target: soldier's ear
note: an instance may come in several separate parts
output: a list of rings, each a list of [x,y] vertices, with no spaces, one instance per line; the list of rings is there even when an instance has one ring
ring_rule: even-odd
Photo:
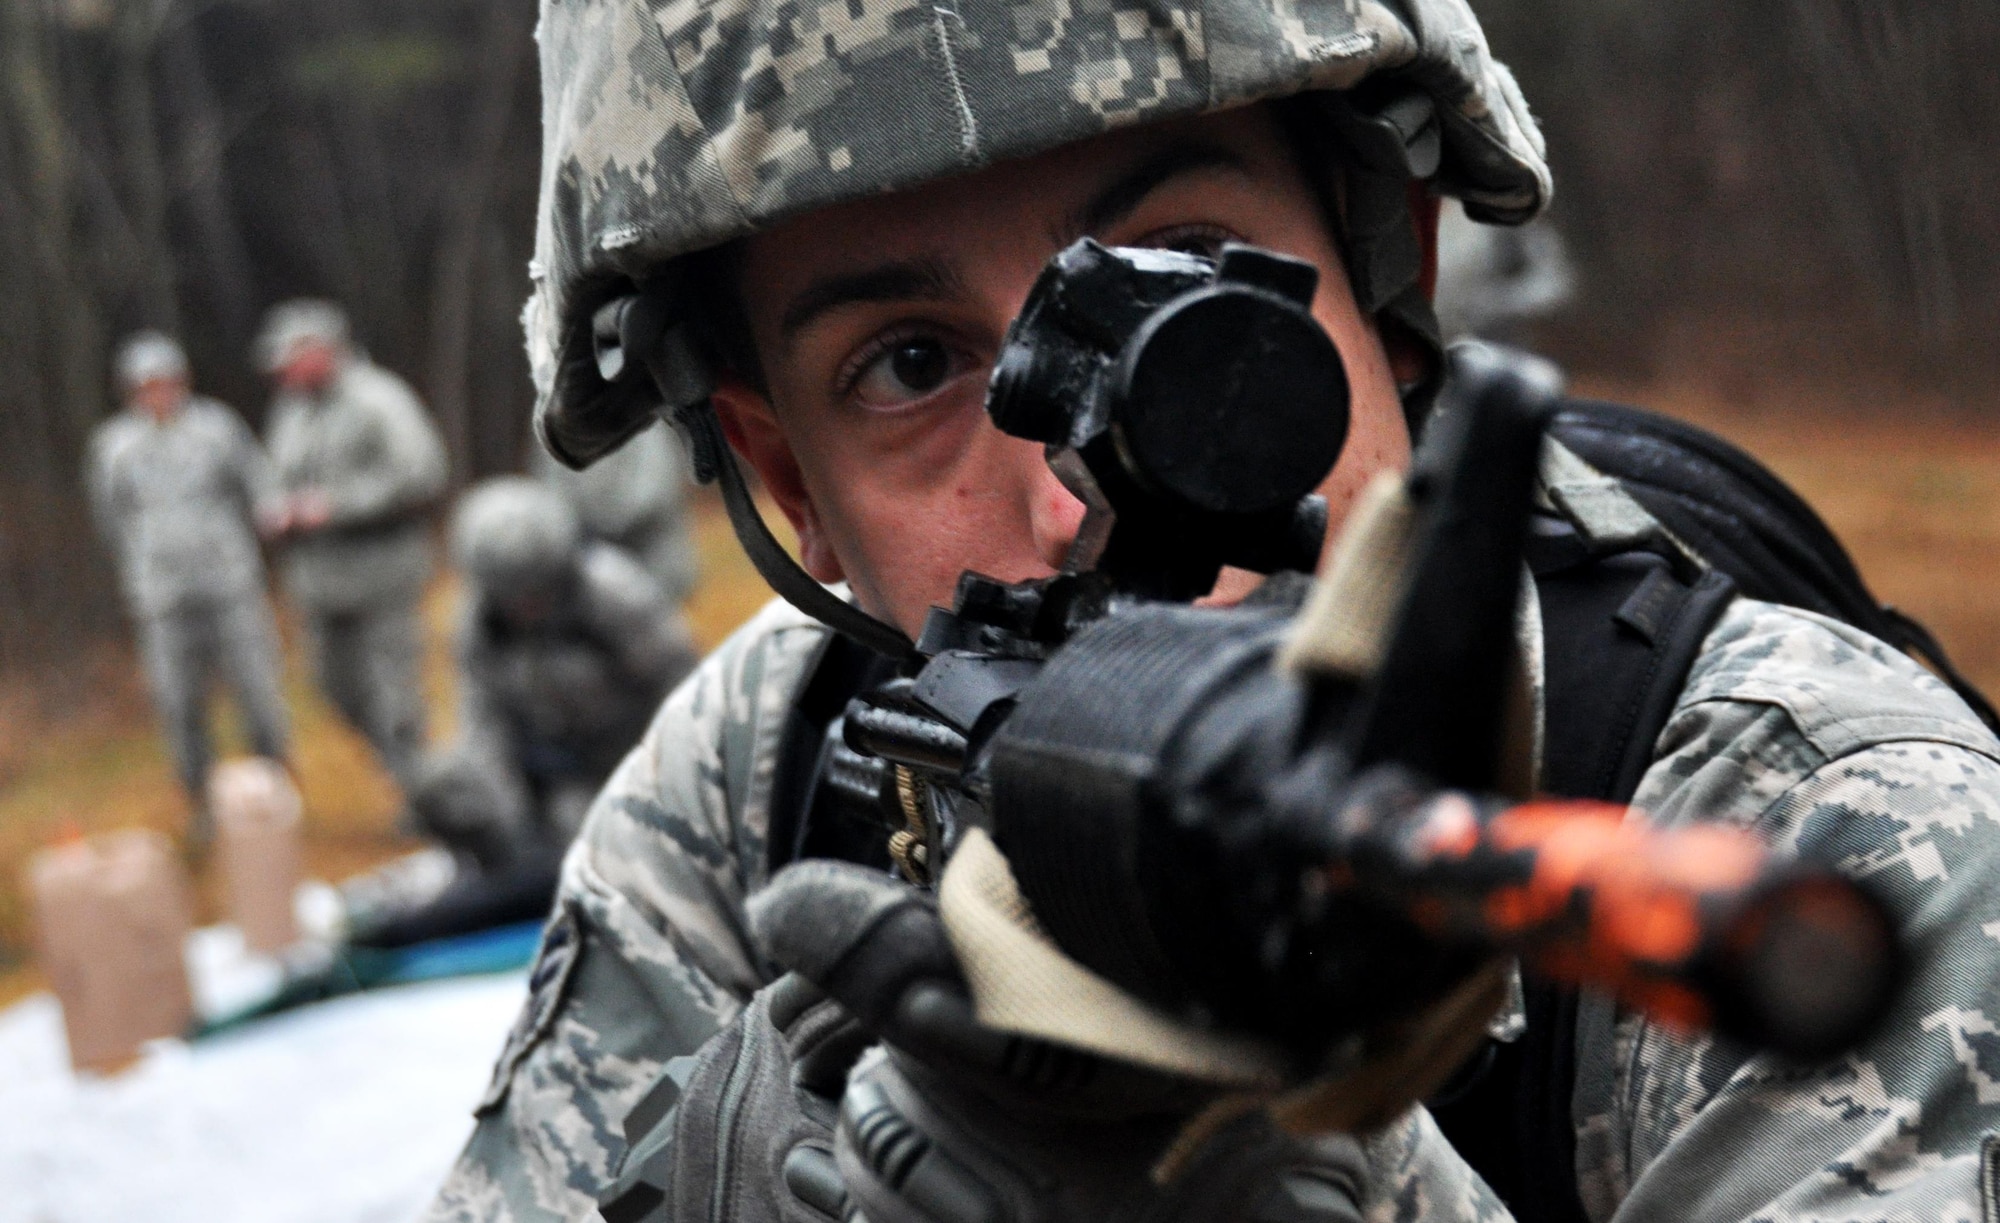
[[[1426,300],[1434,301],[1438,274],[1438,239],[1441,199],[1428,183],[1414,180],[1409,187],[1409,211],[1419,248],[1421,261],[1417,287]],[[1382,338],[1392,371],[1399,385],[1410,386],[1426,380],[1436,349],[1383,315]]]
[[[795,531],[799,541],[801,566],[816,580],[827,584],[845,579],[844,571],[831,545],[820,514],[808,490],[799,461],[767,398],[739,377],[726,374],[719,379],[710,399],[725,437],[733,450],[753,469]]]
[[[1438,240],[1441,206],[1441,198],[1428,182],[1413,181],[1409,187],[1410,213],[1421,253],[1421,261],[1418,284],[1425,298],[1435,301],[1438,272]]]

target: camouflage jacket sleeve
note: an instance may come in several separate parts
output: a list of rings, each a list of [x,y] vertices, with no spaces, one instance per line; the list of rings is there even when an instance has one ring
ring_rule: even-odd
[[[654,693],[664,691],[686,674],[695,661],[695,649],[685,620],[655,578],[622,549],[600,543],[587,546],[582,559],[586,597],[585,616],[617,656],[626,674],[637,688]]]
[[[129,492],[119,477],[119,456],[129,437],[129,428],[122,413],[99,425],[90,440],[84,474],[84,484],[93,525],[115,557],[122,563],[123,550],[129,535],[129,518],[132,508]]]
[[[377,440],[371,463],[349,467],[324,490],[331,500],[331,523],[336,526],[368,526],[382,521],[397,519],[432,502],[443,492],[448,475],[444,447],[433,423],[410,386],[386,370],[359,364],[344,374],[337,393],[350,400],[350,410],[366,413]]]
[[[254,525],[260,515],[272,509],[279,496],[273,472],[264,450],[240,414],[226,405],[210,401],[218,411],[227,431],[230,452],[229,467],[235,477],[245,519]]]
[[[1942,683],[1887,646],[1845,625],[1772,605],[1740,600],[1710,635],[1634,803],[1662,823],[1727,820],[1870,881],[1893,908],[1908,944],[1911,988],[1881,1034],[1846,1058],[1815,1066],[1791,1065],[1704,1037],[1690,1037],[1586,1001],[1579,1023],[1575,1096],[1580,1191],[1594,1221],[1853,1223],[1880,1220],[1975,1223],[1995,1217],[1981,1196],[1983,1145],[2000,1124],[2000,1002],[2000,745]]]
[[[743,926],[742,902],[764,879],[768,795],[778,747],[793,695],[827,631],[784,606],[774,604],[716,651],[669,697],[649,731],[601,793],[566,861],[556,910],[530,982],[530,998],[500,1057],[471,1139],[427,1218],[518,1223],[589,1218],[624,1146],[620,1123],[668,1059],[695,1052],[768,980]]]

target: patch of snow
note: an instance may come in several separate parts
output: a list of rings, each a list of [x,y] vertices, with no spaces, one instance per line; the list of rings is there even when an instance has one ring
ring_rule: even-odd
[[[404,1223],[421,1213],[470,1131],[472,1107],[524,996],[523,974],[433,982],[355,995],[270,1018],[194,1045],[157,1041],[135,1067],[109,1078],[71,1074],[57,1003],[39,994],[0,1013],[0,1223],[96,1223],[142,1219],[154,1223]]]
[[[185,951],[189,980],[197,1014],[206,1019],[218,1018],[273,997],[285,982],[284,965],[278,958],[251,952],[239,927],[223,924],[196,929],[187,937]]]

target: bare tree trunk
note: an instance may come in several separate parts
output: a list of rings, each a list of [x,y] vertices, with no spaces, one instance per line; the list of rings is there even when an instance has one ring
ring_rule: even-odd
[[[1915,19],[1892,9],[1853,11],[1797,0],[1791,6],[1805,81],[1818,102],[1809,134],[1817,139],[1806,164],[1818,170],[1816,188],[1845,237],[1839,247],[1869,293],[1878,317],[1909,318],[1918,337],[1936,337],[1956,325],[1958,288],[1943,247],[1941,204],[1934,172],[1939,142],[1925,98],[1932,73],[1923,39],[1909,36]]]
[[[136,266],[140,311],[147,324],[175,333],[180,332],[172,251],[168,233],[166,181],[154,108],[151,64],[157,33],[156,6],[148,0],[121,0],[113,30],[118,59],[115,75],[117,136],[130,221],[139,243]]]
[[[255,322],[254,273],[239,221],[228,197],[224,160],[226,131],[194,27],[187,26],[162,40],[161,49],[167,77],[183,111],[178,143],[177,187],[187,200],[189,217],[196,231],[204,279],[203,292],[213,306],[227,348],[240,353],[249,343]]]
[[[57,462],[58,441],[54,433],[51,406],[52,395],[43,360],[41,297],[34,289],[39,261],[30,232],[34,214],[30,202],[17,187],[28,180],[18,153],[15,125],[0,111],[0,358],[13,373],[0,387],[0,477],[16,489]]]
[[[482,240],[487,213],[514,106],[520,70],[528,43],[528,8],[505,0],[491,9],[478,52],[472,62],[481,67],[479,87],[470,110],[465,153],[452,176],[444,202],[442,232],[432,276],[428,390],[458,472],[468,476],[476,468],[469,388],[469,369]]]
[[[0,84],[14,129],[19,135],[19,160],[28,184],[24,225],[37,279],[35,290],[43,303],[43,351],[55,354],[54,403],[43,403],[47,418],[59,438],[79,438],[100,415],[103,360],[102,332],[96,311],[77,275],[73,254],[74,175],[71,134],[60,107],[53,69],[53,52],[39,18],[36,0],[0,0]]]

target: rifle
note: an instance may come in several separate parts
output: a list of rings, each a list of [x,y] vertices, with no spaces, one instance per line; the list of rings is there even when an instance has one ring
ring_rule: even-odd
[[[1349,385],[1336,348],[1307,311],[1318,276],[1311,265],[1248,247],[1227,247],[1216,262],[1171,252],[1107,249],[1086,238],[1051,261],[1006,338],[986,407],[1001,430],[1046,444],[1052,469],[1088,508],[1074,548],[1057,576],[1013,584],[966,572],[950,609],[934,609],[902,674],[850,703],[840,730],[848,752],[888,764],[894,780],[866,795],[905,821],[891,848],[907,875],[927,883],[975,827],[999,845],[1040,925],[1066,955],[1162,1012],[1204,1028],[1263,1038],[1307,1068],[1326,1065],[1348,1038],[1415,1014],[1498,957],[1516,956],[1527,973],[1598,988],[1655,1017],[1806,1059],[1835,1054],[1873,1031],[1896,995],[1902,959],[1889,914],[1867,889],[1821,865],[1777,856],[1747,831],[1712,826],[1657,830],[1611,805],[1502,793],[1519,658],[1514,629],[1543,430],[1559,387],[1548,367],[1483,346],[1455,349],[1450,390],[1405,479],[1373,489],[1305,610],[1294,618],[1281,576],[1240,608],[1195,607],[1225,564],[1276,575],[1313,572],[1326,534],[1327,506],[1312,493],[1338,458],[1348,427]],[[832,783],[869,791],[868,772],[835,763]]]

